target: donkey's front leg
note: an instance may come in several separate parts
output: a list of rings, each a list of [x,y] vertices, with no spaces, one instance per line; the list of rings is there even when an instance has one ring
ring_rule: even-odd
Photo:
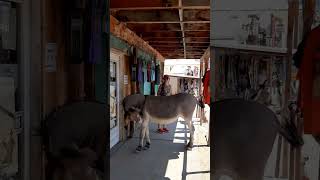
[[[190,132],[190,140],[187,146],[188,149],[191,150],[193,146],[194,140],[194,127],[192,121],[192,117],[191,119],[187,121],[188,128]]]
[[[145,137],[146,131],[147,130],[146,126],[145,126],[142,124],[140,132],[139,140],[139,144],[137,148],[136,149],[137,152],[140,152],[142,149],[143,145],[143,141]]]

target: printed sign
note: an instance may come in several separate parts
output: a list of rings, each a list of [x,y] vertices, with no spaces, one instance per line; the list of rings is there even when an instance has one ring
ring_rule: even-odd
[[[128,75],[124,75],[124,85],[127,85],[128,83]]]
[[[56,56],[57,52],[56,47],[56,43],[49,43],[47,44],[46,55],[45,70],[48,72],[55,72],[56,70]]]

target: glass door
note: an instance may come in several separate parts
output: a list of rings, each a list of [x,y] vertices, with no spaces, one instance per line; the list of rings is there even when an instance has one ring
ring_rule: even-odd
[[[20,123],[18,115],[19,115],[22,108],[21,105],[21,100],[19,72],[19,62],[17,54],[17,41],[17,35],[20,31],[17,27],[17,3],[6,1],[0,1],[0,125],[0,179],[21,179],[19,170],[20,156],[22,151],[19,139],[21,134]]]
[[[118,65],[120,57],[112,53],[111,55],[110,68],[110,148],[111,148],[116,144],[118,143],[120,139],[120,135],[119,130],[120,132],[119,123],[119,70],[118,72],[119,65]]]

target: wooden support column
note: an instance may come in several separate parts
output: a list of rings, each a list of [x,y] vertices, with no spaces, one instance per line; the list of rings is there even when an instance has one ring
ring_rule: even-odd
[[[291,157],[292,164],[295,164],[293,165],[295,166],[291,167],[294,175],[294,180],[302,180],[301,163],[301,147],[291,151],[291,153],[293,157]],[[299,30],[299,2],[296,0],[294,0],[293,4],[294,18],[294,40],[293,44],[294,48],[297,48],[299,39],[299,34],[298,36]],[[297,120],[295,122],[298,129],[300,135],[302,136],[302,124],[300,123],[300,119],[299,115],[296,114],[292,114],[292,119],[293,119]]]
[[[288,117],[288,109],[289,101],[291,96],[290,92],[292,73],[292,54],[293,42],[293,38],[294,16],[295,15],[294,4],[295,0],[289,0],[288,3],[288,7],[289,7],[288,11],[288,15],[287,44],[287,49],[286,70],[286,76],[284,96],[284,100],[282,112],[282,117],[284,121],[286,117],[287,119]],[[293,147],[289,146],[290,148],[289,150],[288,148],[288,144],[289,143],[285,142],[284,147],[284,164],[283,168],[284,172],[284,176],[287,177],[288,168],[287,164],[288,162],[288,151],[290,152],[289,167],[289,180],[293,180],[294,176],[294,160]]]

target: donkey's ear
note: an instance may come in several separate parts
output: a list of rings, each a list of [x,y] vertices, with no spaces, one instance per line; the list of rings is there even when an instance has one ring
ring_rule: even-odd
[[[134,112],[139,112],[140,114],[141,110],[141,109],[134,107],[130,107],[130,110]]]

